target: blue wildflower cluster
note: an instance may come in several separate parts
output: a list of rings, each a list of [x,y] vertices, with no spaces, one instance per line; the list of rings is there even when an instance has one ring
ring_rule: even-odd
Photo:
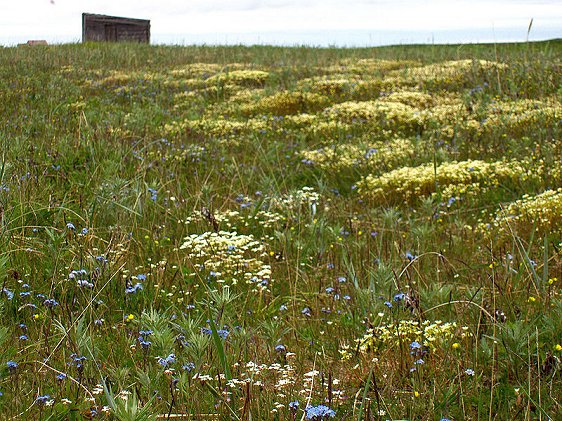
[[[152,200],[154,202],[158,201],[157,200],[158,193],[157,190],[149,187],[148,189],[147,189],[150,194],[150,200]]]
[[[176,358],[175,354],[169,354],[168,356],[164,358],[160,357],[157,358],[157,362],[163,367],[166,368],[175,363],[176,362]]]
[[[220,338],[224,340],[226,340],[230,333],[230,331],[226,329],[226,326],[225,328],[217,330],[217,333]],[[212,335],[212,330],[208,328],[203,327],[202,329],[201,327],[201,333],[208,335]]]
[[[147,340],[147,337],[153,334],[153,330],[140,330],[139,333],[138,341],[144,351],[148,350],[152,343],[151,341]]]
[[[138,292],[143,290],[143,285],[140,283],[136,283],[135,285],[131,285],[127,287],[126,286],[125,293],[128,294],[134,294]]]
[[[324,405],[319,405],[317,406],[308,406],[305,410],[306,419],[317,421],[322,420],[329,418],[334,418],[336,414],[335,411]]]

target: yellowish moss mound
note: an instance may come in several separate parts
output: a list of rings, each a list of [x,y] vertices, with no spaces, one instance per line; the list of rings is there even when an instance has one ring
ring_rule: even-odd
[[[391,171],[380,176],[367,176],[358,183],[359,193],[363,196],[379,201],[388,202],[412,201],[418,198],[430,195],[435,192],[437,186],[443,187],[453,185],[457,186],[477,184],[484,186],[491,186],[510,181],[514,182],[527,174],[521,163],[504,161],[489,163],[482,161],[474,160],[468,161],[443,163],[435,168],[431,162],[417,167],[406,167]]]
[[[480,229],[487,233],[496,237],[504,237],[514,235],[522,236],[527,239],[533,232],[533,230],[541,235],[548,234],[562,234],[562,189],[549,190],[537,195],[524,195],[522,199],[511,203],[497,211],[491,223],[481,225]]]

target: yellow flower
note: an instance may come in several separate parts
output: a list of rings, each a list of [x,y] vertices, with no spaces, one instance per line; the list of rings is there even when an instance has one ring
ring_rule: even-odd
[[[536,298],[531,296],[531,297],[528,298],[528,302],[531,303],[535,302],[536,300]]]
[[[133,314],[129,314],[126,318],[126,322],[130,322],[134,320],[135,316]]]
[[[557,344],[554,349],[559,352],[561,352],[562,350],[562,346],[561,344]]]
[[[414,397],[417,398],[421,395],[420,394],[418,391],[414,391]]]
[[[452,344],[452,348],[455,349],[455,350],[460,348],[460,344],[457,342],[456,342]]]

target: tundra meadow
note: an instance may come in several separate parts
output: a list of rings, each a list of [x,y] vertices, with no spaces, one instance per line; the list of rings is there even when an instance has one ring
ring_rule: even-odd
[[[0,419],[46,420],[114,419],[121,420],[190,419],[276,420],[556,420],[562,412],[562,245],[561,40],[499,45],[402,46],[378,48],[182,47],[95,44],[0,48]]]

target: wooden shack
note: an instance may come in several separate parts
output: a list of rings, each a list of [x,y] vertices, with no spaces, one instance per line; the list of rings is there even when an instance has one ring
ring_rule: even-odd
[[[128,42],[150,43],[150,20],[128,18],[94,14],[82,13],[82,41]]]

